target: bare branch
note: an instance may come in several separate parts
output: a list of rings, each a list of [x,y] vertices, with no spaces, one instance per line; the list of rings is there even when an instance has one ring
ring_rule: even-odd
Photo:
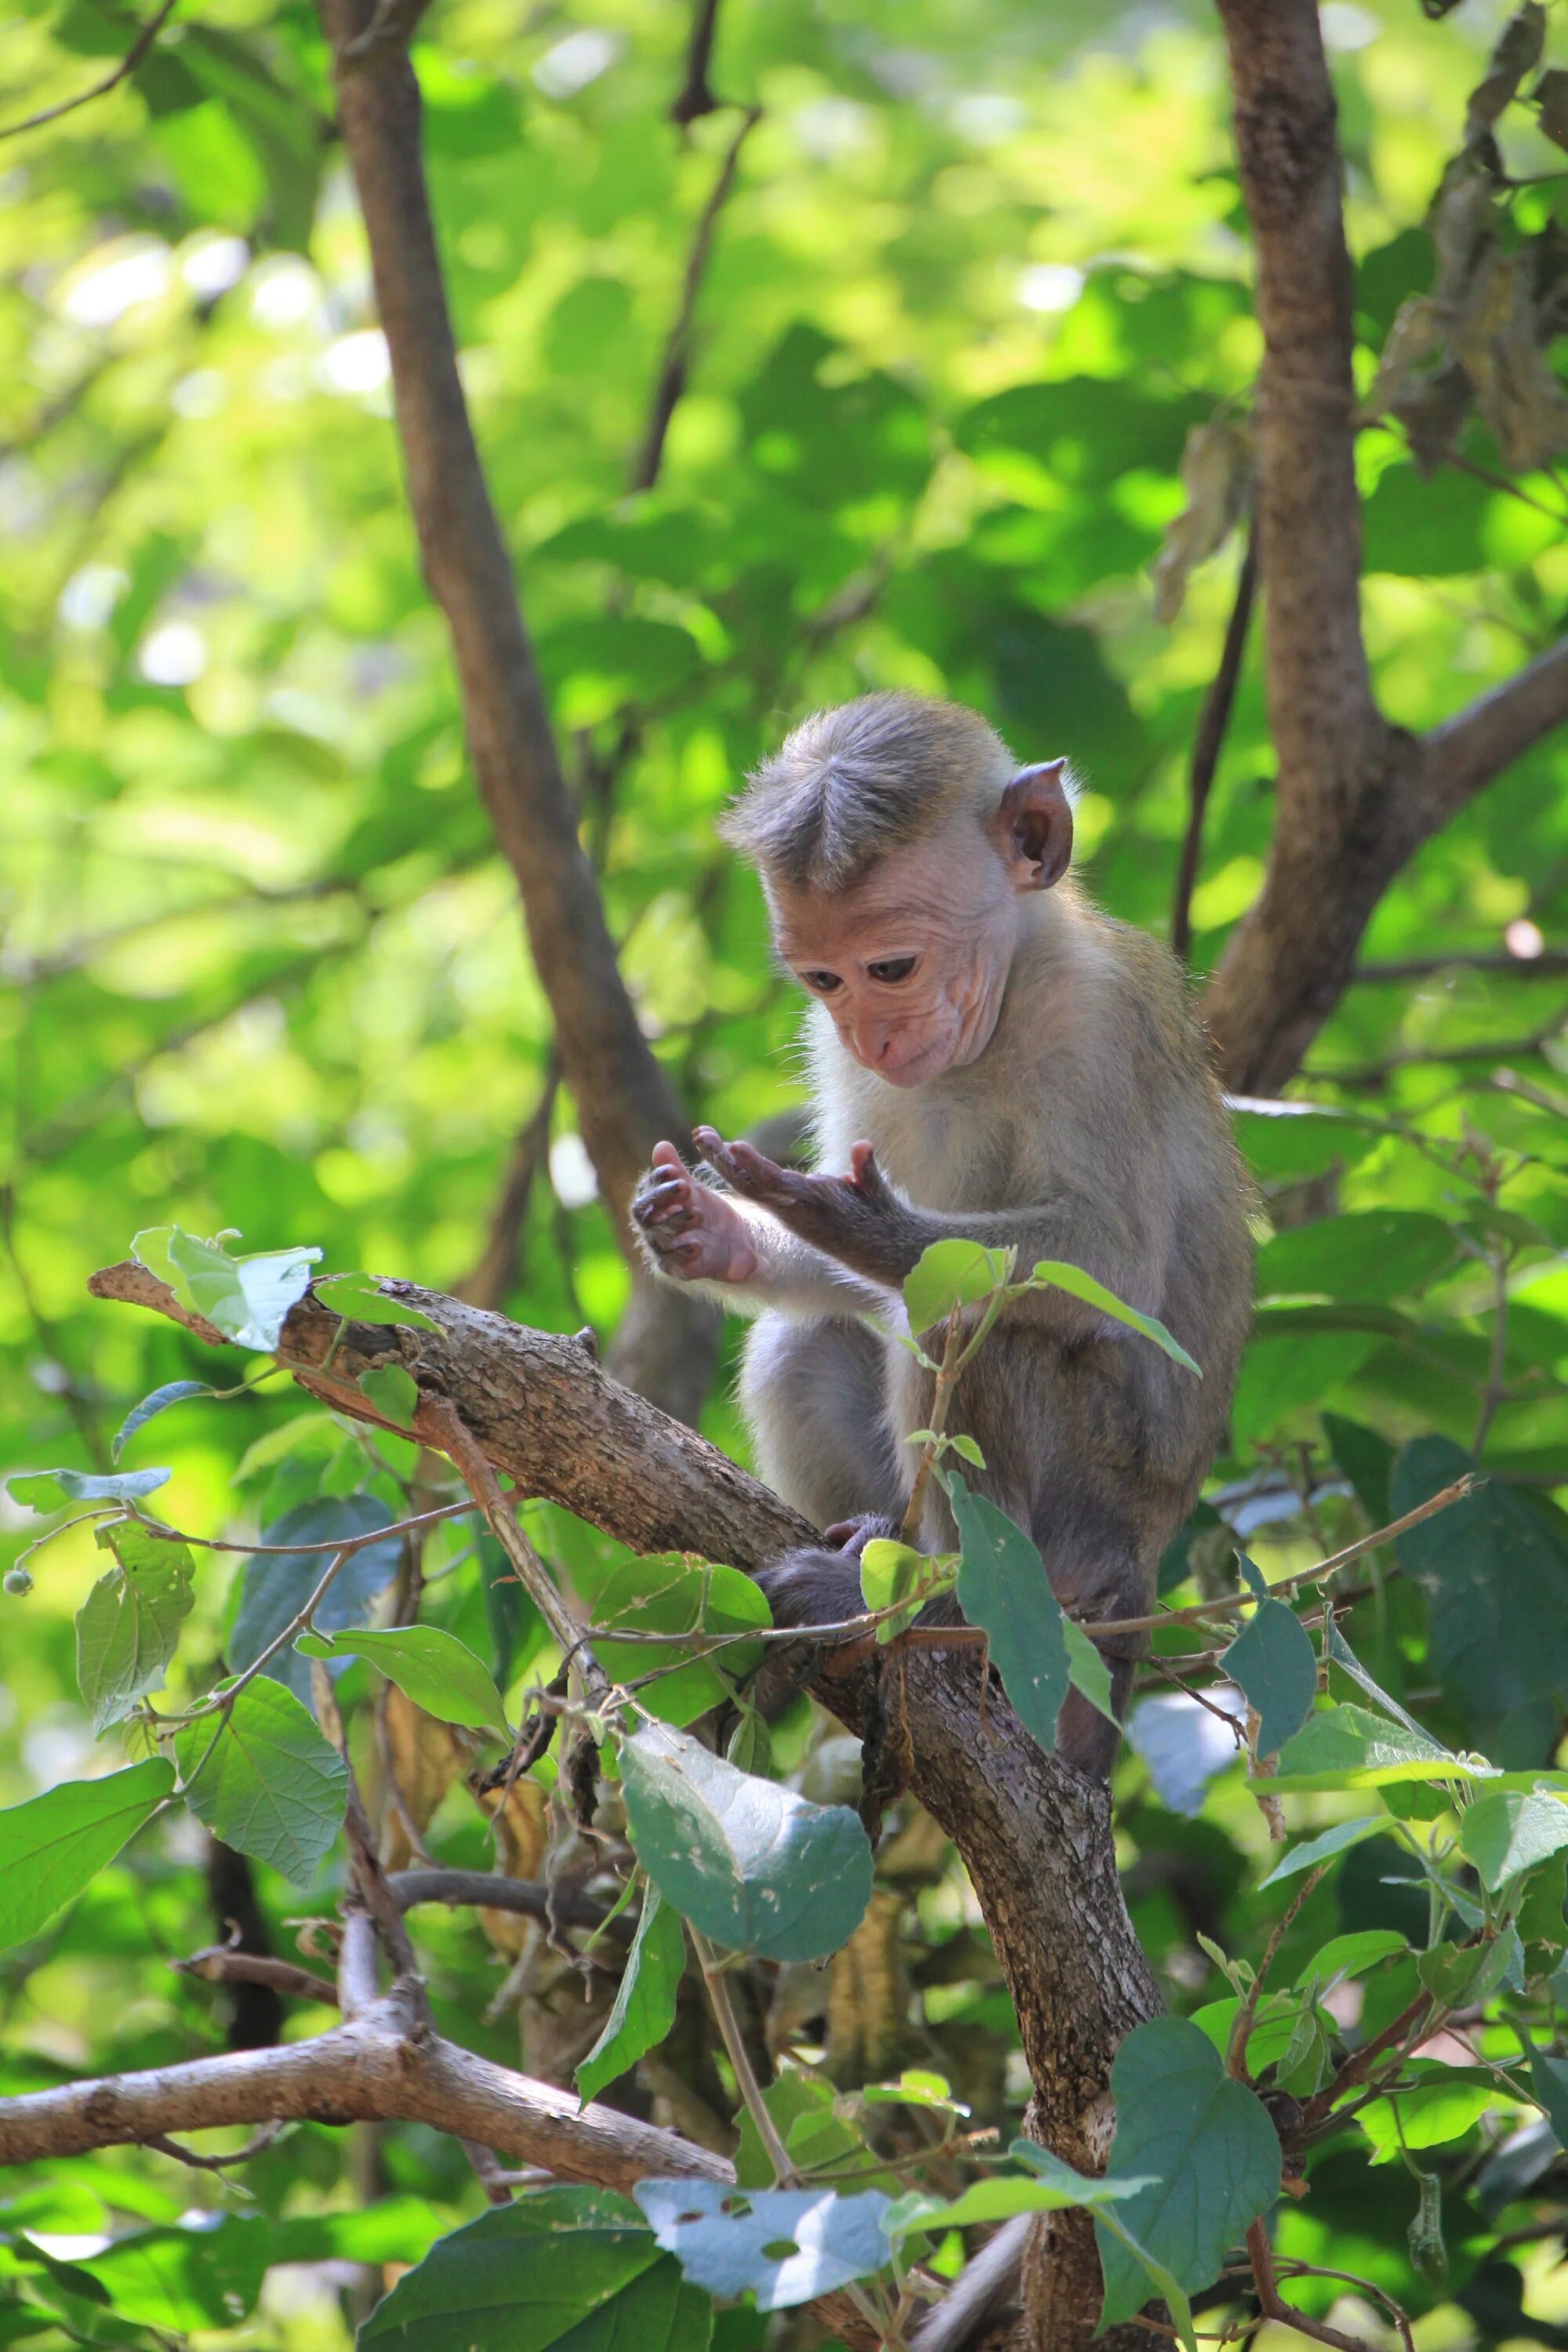
[[[1205,814],[1229,723],[1244,658],[1258,576],[1258,536],[1256,519],[1249,530],[1216,673],[1205,698],[1193,745],[1188,779],[1189,814],[1178,865],[1170,933],[1172,951],[1184,961],[1190,950],[1190,904],[1199,868]]]
[[[265,1986],[283,1994],[334,2006],[338,1997],[333,1983],[305,1968],[287,1960],[221,1946],[211,1948],[168,1963],[175,1972],[218,1984],[242,1983]]]
[[[669,107],[669,120],[683,129],[695,120],[718,110],[723,102],[714,95],[708,82],[720,0],[694,0],[693,26],[686,62],[683,86]]]
[[[635,492],[651,488],[658,479],[669,423],[686,385],[697,304],[710,260],[717,223],[735,183],[742,148],[762,114],[760,107],[747,109],[731,140],[697,226],[684,276],[680,302],[665,345],[653,395],[647,432],[631,470],[628,487]]]
[[[1352,977],[1354,984],[1405,983],[1459,971],[1524,979],[1558,979],[1568,976],[1568,950],[1544,950],[1536,956],[1518,955],[1506,951],[1467,951],[1457,950],[1452,953],[1359,964]]]
[[[518,879],[535,966],[551,1003],[563,1072],[576,1102],[585,1144],[618,1223],[654,1141],[689,1132],[667,1076],[644,1039],[621,978],[595,880],[583,848],[516,589],[510,560],[489,495],[464,397],[422,165],[418,83],[401,47],[380,47],[357,65],[346,56],[366,27],[365,0],[321,0],[321,18],[338,64],[339,121],[365,223],[379,310],[391,357],[397,423],[425,573],[450,628],[475,774],[500,846]]]
[[[561,1076],[559,1061],[552,1055],[547,1065],[539,1100],[515,1138],[482,1251],[471,1271],[454,1286],[454,1295],[477,1307],[499,1311],[518,1276],[521,1242],[535,1180],[547,1159],[551,1124]]]
[[[127,53],[103,79],[74,96],[0,128],[0,139],[9,138],[52,122],[104,96],[133,74],[153,45],[176,4],[176,0],[163,0],[163,4],[141,28]]]
[[[509,1878],[495,1874],[436,1867],[391,1873],[386,1884],[400,1909],[405,1911],[425,1904],[483,1907],[510,1912],[549,1924],[595,1930],[606,1926],[607,1906],[568,1884],[551,1888],[542,1883]],[[623,1915],[608,1924],[608,1934],[628,1939],[635,1925]]]
[[[676,2136],[595,2104],[579,2109],[575,2095],[485,2061],[433,2034],[418,2035],[406,2004],[395,1995],[374,2002],[354,2020],[307,2042],[85,2082],[0,2101],[0,2164],[24,2163],[205,2128],[303,2118],[338,2125],[376,2119],[422,2122],[479,2142],[521,2164],[540,2166],[556,2177],[627,2190],[640,2179],[656,2176],[731,2180],[733,2173],[725,2161]]]
[[[1426,833],[1437,832],[1473,796],[1568,718],[1568,638],[1563,639],[1424,738],[1420,788]]]

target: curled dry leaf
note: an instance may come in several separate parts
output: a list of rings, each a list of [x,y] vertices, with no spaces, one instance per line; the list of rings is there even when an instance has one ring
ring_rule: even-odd
[[[383,1818],[381,1858],[384,1868],[395,1871],[408,1867],[415,1856],[408,1832],[422,1835],[455,1780],[469,1766],[479,1744],[474,1733],[429,1716],[395,1685],[389,1684],[382,1696],[382,1762],[395,1788],[398,1802],[388,1797]]]
[[[1188,431],[1179,474],[1187,500],[1169,528],[1151,569],[1154,588],[1154,615],[1163,625],[1172,625],[1180,614],[1192,570],[1216,551],[1249,509],[1253,494],[1254,452],[1250,421],[1227,410]]]

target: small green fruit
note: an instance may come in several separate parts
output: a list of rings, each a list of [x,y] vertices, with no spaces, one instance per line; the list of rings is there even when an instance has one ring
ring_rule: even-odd
[[[34,1578],[25,1568],[15,1567],[5,1572],[3,1580],[5,1593],[11,1596],[22,1597],[31,1592],[34,1588]]]

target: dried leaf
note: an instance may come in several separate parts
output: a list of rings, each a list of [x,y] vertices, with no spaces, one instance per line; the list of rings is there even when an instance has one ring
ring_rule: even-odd
[[[1469,378],[1480,413],[1497,439],[1505,462],[1512,470],[1529,471],[1568,445],[1568,397],[1540,349],[1530,255],[1491,250],[1456,328],[1453,349]]]
[[[1467,144],[1484,137],[1516,96],[1522,78],[1539,63],[1544,44],[1546,12],[1540,0],[1526,0],[1504,27],[1495,46],[1484,79],[1469,94],[1464,131]]]
[[[406,1823],[421,1835],[454,1781],[471,1761],[479,1743],[472,1733],[427,1715],[395,1685],[388,1685],[381,1699],[384,1766],[395,1786],[400,1804],[387,1801],[382,1829],[382,1863],[389,1870],[405,1869],[414,1858]]]
[[[1162,625],[1170,625],[1180,614],[1192,569],[1215,552],[1249,508],[1253,488],[1254,452],[1249,422],[1232,414],[1223,413],[1188,433],[1179,472],[1187,503],[1169,527],[1151,570],[1154,589],[1154,616]]]
[[[479,1793],[477,1800],[489,1819],[496,1846],[497,1866],[500,1874],[522,1881],[542,1878],[548,1840],[547,1797],[542,1785],[529,1777],[521,1777],[507,1790],[499,1789]],[[517,1914],[485,1907],[477,1914],[481,1929],[495,1950],[512,1959],[520,1956],[531,1939],[532,1923]]]

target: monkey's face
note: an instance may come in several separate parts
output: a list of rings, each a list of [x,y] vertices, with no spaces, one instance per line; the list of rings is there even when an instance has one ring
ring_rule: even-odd
[[[924,841],[889,854],[851,887],[832,893],[766,883],[776,949],[800,984],[826,1007],[841,1042],[858,1063],[898,1087],[916,1087],[979,1058],[994,1034],[1019,935],[1021,898],[1018,885],[994,841],[973,820],[959,816]]]

